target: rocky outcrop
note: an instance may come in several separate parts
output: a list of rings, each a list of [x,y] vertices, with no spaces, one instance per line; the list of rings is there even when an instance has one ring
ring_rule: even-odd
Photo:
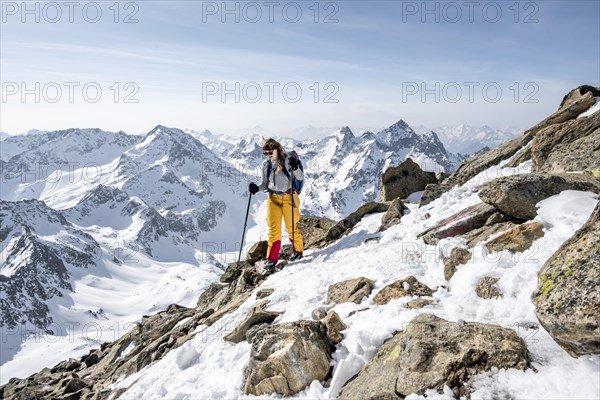
[[[321,217],[309,216],[301,216],[297,226],[302,233],[305,249],[309,248],[324,238],[328,230],[336,224],[336,221]]]
[[[600,97],[600,88],[587,85],[582,85],[572,90],[566,95],[564,97],[560,104],[559,109],[564,109],[568,107],[574,103],[578,101],[583,97],[589,98],[590,97]],[[587,100],[587,102],[591,103],[590,106],[594,104],[594,103]]]
[[[258,326],[248,332],[247,337],[252,346],[249,361],[244,371],[244,378],[242,388],[243,392],[248,395],[252,394],[258,396],[276,393],[287,396],[300,392],[314,380],[323,381],[330,371],[331,349],[325,325],[317,321],[298,321],[296,322],[274,325]]]
[[[589,90],[577,88],[569,93],[565,98],[557,111],[525,132],[523,135],[511,141],[505,143],[492,150],[467,160],[459,167],[457,171],[448,178],[445,183],[452,185],[462,185],[470,179],[490,167],[498,164],[502,161],[510,158],[523,148],[543,129],[552,125],[562,123],[576,118],[583,112],[595,103],[593,92]],[[580,96],[574,93],[578,91],[586,92]]]
[[[465,234],[461,235],[466,241],[467,247],[471,248],[475,247],[479,243],[488,240],[490,236],[496,234],[507,231],[514,227],[518,226],[518,223],[512,222],[513,221],[489,224],[489,218],[485,225],[481,227],[471,231]]]
[[[163,357],[171,350],[180,346],[195,335],[194,331],[199,325],[210,324],[208,320],[214,313],[212,309],[202,312],[173,304],[164,311],[151,316],[146,316],[132,329],[118,340],[112,343],[105,343],[98,349],[92,350],[79,360],[70,359],[62,362],[52,368],[47,368],[25,379],[13,378],[0,389],[0,398],[15,399],[85,399],[108,398],[112,391],[108,386],[121,378],[132,374]]]
[[[449,257],[443,259],[444,265],[444,278],[448,281],[452,278],[458,266],[465,264],[471,259],[471,252],[466,249],[458,247],[454,247],[450,252]]]
[[[529,143],[535,136],[535,131],[528,131],[521,136],[508,142],[504,143],[492,150],[479,155],[471,157],[463,162],[456,172],[451,175],[444,183],[453,186],[463,184],[481,172],[515,155],[518,151]]]
[[[398,280],[391,284],[384,287],[375,295],[374,300],[375,303],[380,305],[387,304],[389,301],[407,296],[430,296],[433,294],[433,290],[420,282],[413,276],[408,276],[406,279]]]
[[[390,201],[398,198],[405,199],[412,193],[424,190],[427,184],[438,183],[435,173],[423,171],[418,164],[413,161],[409,158],[397,167],[388,168],[383,174],[381,178],[381,201]]]
[[[432,183],[427,185],[426,186],[420,200],[419,207],[421,207],[430,203],[438,198],[442,196],[442,194],[450,190],[454,186],[449,184],[444,183],[436,184]]]
[[[362,277],[344,281],[333,284],[328,288],[327,299],[327,303],[337,303],[352,302],[359,304],[363,299],[365,297],[369,296],[374,286],[374,282],[368,278]]]
[[[383,212],[387,211],[389,207],[388,203],[367,202],[361,206],[347,217],[333,225],[326,233],[324,237],[313,244],[316,247],[323,247],[337,240],[350,232],[355,225],[358,224],[363,217],[368,214]]]
[[[544,236],[544,225],[538,222],[532,222],[516,226],[516,227],[504,232],[490,241],[485,245],[489,252],[495,252],[505,250],[512,252],[523,252],[530,248],[534,241]]]
[[[502,298],[503,294],[502,290],[497,286],[497,282],[500,280],[496,277],[487,276],[482,278],[478,281],[475,291],[479,298],[485,299]]]
[[[495,368],[512,368],[524,370],[529,366],[529,358],[525,343],[513,330],[493,325],[477,323],[449,322],[430,314],[423,314],[414,318],[402,332],[397,333],[380,347],[378,352],[362,371],[343,387],[338,397],[347,400],[380,399],[401,399],[413,393],[423,395],[428,388],[441,391],[446,384],[453,390],[456,397],[469,395],[468,382],[475,374]]]
[[[379,231],[383,231],[394,225],[399,224],[406,208],[400,199],[396,197],[390,204],[389,208],[382,218],[382,222]]]
[[[600,291],[598,283],[600,279],[600,204],[599,202],[586,224],[559,248],[538,273],[538,286],[531,298],[536,307],[536,315],[541,323],[559,345],[574,357],[586,354],[600,354],[600,330],[598,317],[600,313]]]
[[[600,192],[600,180],[586,174],[559,174],[553,175],[537,173],[500,177],[480,186],[478,194],[482,201],[514,217],[524,219],[533,219],[537,214],[536,204],[540,201],[566,190],[592,191],[596,193]]]
[[[540,131],[532,142],[531,148],[532,172],[562,173],[572,171],[580,171],[587,170],[592,171],[600,169],[600,111],[589,116],[550,126]]]
[[[437,244],[440,239],[464,234],[478,228],[482,227],[486,222],[490,216],[497,212],[496,208],[485,203],[481,203],[469,207],[441,221],[436,225],[421,233],[418,237],[422,237],[424,242],[431,245]]]

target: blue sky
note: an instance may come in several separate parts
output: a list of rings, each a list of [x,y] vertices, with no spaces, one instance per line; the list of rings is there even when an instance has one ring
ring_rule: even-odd
[[[273,133],[289,134],[294,128],[309,125],[319,126],[384,127],[404,118],[409,124],[432,126],[461,124],[529,127],[555,110],[564,94],[580,84],[600,85],[600,6],[598,1],[514,1],[478,2],[334,1],[212,2],[190,1],[76,2],[70,22],[69,8],[62,3],[28,2],[26,14],[22,2],[3,2],[0,38],[0,71],[2,86],[0,130],[15,134],[34,128],[46,130],[73,127],[95,127],[139,134],[158,124],[182,128],[227,130],[260,126]]]

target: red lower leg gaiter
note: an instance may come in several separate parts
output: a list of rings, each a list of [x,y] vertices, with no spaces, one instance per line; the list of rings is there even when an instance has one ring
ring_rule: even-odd
[[[281,244],[280,240],[273,242],[272,246],[267,258],[272,261],[277,262],[278,261]]]

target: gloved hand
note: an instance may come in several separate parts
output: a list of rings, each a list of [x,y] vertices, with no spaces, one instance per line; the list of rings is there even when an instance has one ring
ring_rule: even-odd
[[[289,164],[292,170],[297,170],[298,168],[298,162],[296,158],[292,157],[290,157],[289,160]]]
[[[251,182],[249,185],[249,191],[252,195],[256,194],[259,190],[258,184],[257,186],[254,182]]]

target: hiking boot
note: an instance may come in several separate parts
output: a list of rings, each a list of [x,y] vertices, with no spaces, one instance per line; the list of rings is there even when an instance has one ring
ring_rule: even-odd
[[[301,259],[303,257],[303,253],[301,252],[293,252],[293,254],[289,257],[289,261],[295,261]]]
[[[267,260],[264,264],[263,267],[263,271],[264,269],[265,273],[269,274],[273,273],[275,268],[276,262],[271,260]]]

